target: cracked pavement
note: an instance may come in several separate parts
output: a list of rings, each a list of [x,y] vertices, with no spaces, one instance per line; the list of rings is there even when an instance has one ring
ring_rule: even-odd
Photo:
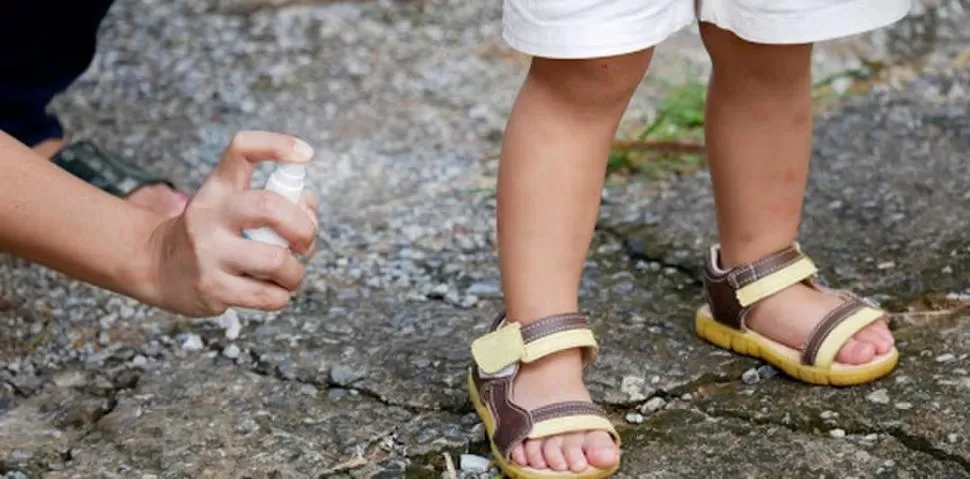
[[[101,36],[101,51],[91,70],[55,106],[74,136],[93,138],[192,189],[200,184],[233,130],[256,127],[287,131],[308,139],[320,152],[310,174],[323,203],[321,218],[327,247],[310,260],[305,288],[283,313],[267,315],[242,311],[243,335],[231,342],[213,321],[189,322],[10,258],[0,257],[0,473],[10,477],[417,477],[441,477],[445,454],[486,453],[482,428],[466,400],[463,387],[470,340],[480,334],[500,306],[493,232],[495,159],[506,113],[527,65],[498,39],[499,5],[486,2],[315,2],[122,0],[114,7]],[[713,212],[706,173],[648,181],[614,181],[604,192],[602,219],[582,281],[582,306],[590,312],[603,353],[587,376],[594,398],[605,404],[626,442],[621,477],[790,477],[970,477],[970,421],[964,409],[970,389],[970,193],[970,166],[965,153],[970,143],[968,21],[956,1],[913,16],[887,32],[819,46],[815,67],[820,77],[857,66],[860,53],[892,64],[868,92],[839,101],[818,116],[812,177],[801,241],[833,285],[857,289],[891,308],[902,358],[898,371],[874,384],[848,389],[812,387],[790,381],[755,361],[725,353],[695,338],[692,313],[701,300],[695,275],[703,249],[713,238]],[[658,78],[676,81],[707,68],[697,38],[687,31],[662,46],[625,123],[636,126],[664,94]]]

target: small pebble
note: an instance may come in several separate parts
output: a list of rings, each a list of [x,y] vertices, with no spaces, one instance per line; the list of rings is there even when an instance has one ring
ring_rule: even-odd
[[[140,368],[144,367],[147,363],[147,359],[145,356],[141,355],[137,355],[131,360],[131,364],[133,367]]]
[[[314,386],[310,384],[303,384],[300,388],[300,393],[309,396],[314,397],[318,394],[318,389]]]
[[[490,282],[480,282],[472,284],[466,291],[466,294],[473,295],[482,298],[498,298],[502,296],[501,288],[497,282],[494,283]]]
[[[901,410],[908,410],[912,408],[913,406],[911,403],[907,402],[898,402],[895,404],[895,408]]]
[[[839,415],[835,412],[830,410],[826,410],[820,413],[820,417],[824,420],[833,419]]]
[[[219,318],[219,325],[225,329],[225,337],[230,340],[234,340],[239,337],[241,330],[241,324],[238,318],[238,315],[234,309],[227,309]]]
[[[635,424],[641,424],[644,420],[644,416],[639,413],[632,412],[627,414],[626,414],[625,418],[628,423]]]
[[[487,472],[489,468],[489,460],[483,457],[469,454],[462,454],[459,459],[459,466],[462,472]]]
[[[742,382],[749,385],[755,384],[759,382],[761,378],[758,373],[758,372],[754,367],[745,371],[742,376]]]
[[[650,414],[657,411],[666,405],[666,401],[662,398],[658,397],[654,397],[647,401],[641,406],[640,411],[643,414]]]
[[[645,384],[645,380],[643,377],[635,376],[626,376],[621,379],[620,391],[628,396],[631,402],[635,402],[643,400],[647,397],[643,392]]]
[[[199,335],[190,333],[191,334],[187,334],[181,346],[182,349],[186,351],[201,351],[204,347],[203,341]]]
[[[339,385],[348,385],[364,377],[366,375],[361,371],[356,369],[348,365],[334,365],[330,371],[330,380]]]
[[[845,437],[846,433],[843,429],[834,429],[829,431],[829,435],[834,438],[840,438]]]
[[[230,359],[235,359],[239,357],[240,351],[239,347],[234,344],[230,344],[224,348],[222,352],[223,356]]]
[[[946,353],[938,356],[935,359],[936,362],[940,363],[953,361],[956,358],[954,354],[950,353]]]
[[[758,367],[757,371],[759,376],[762,380],[767,380],[772,378],[778,375],[778,370],[773,367],[769,365],[764,365],[759,367]]]
[[[959,438],[958,434],[952,433],[947,435],[947,439],[950,443],[954,444],[958,442]]]
[[[888,404],[890,400],[888,393],[886,389],[879,389],[872,392],[867,395],[866,398],[868,401],[879,404]]]

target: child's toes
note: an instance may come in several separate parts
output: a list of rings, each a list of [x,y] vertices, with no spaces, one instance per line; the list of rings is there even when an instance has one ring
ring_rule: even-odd
[[[850,364],[855,365],[860,364],[864,364],[872,360],[875,356],[875,347],[872,343],[864,342],[851,338],[842,347],[837,356],[836,361],[845,364]]]
[[[617,447],[612,438],[606,431],[593,431],[586,434],[584,444],[585,456],[588,463],[594,467],[601,469],[607,469],[617,464],[619,459]]]
[[[892,346],[880,333],[874,325],[861,330],[852,337],[859,341],[870,344],[875,348],[875,354],[883,354],[889,351]]]
[[[871,328],[866,328],[854,334],[851,338],[867,344],[871,344],[874,349],[876,354],[881,354],[879,351],[886,342],[878,332]]]
[[[564,471],[569,470],[569,465],[564,454],[563,447],[564,442],[562,437],[557,436],[546,438],[543,442],[543,451],[545,460],[549,468],[556,471]]]
[[[873,326],[876,332],[887,341],[891,348],[895,344],[895,339],[889,327],[888,319],[882,319],[873,324]]]
[[[563,440],[563,453],[569,465],[569,470],[576,472],[581,472],[586,470],[589,466],[584,449],[584,443],[586,434],[581,433],[579,434],[571,434]]]
[[[545,469],[548,467],[543,454],[543,440],[527,440],[525,443],[525,450],[528,461],[528,466],[537,469]]]
[[[528,457],[526,454],[525,447],[520,443],[513,448],[510,455],[513,462],[521,466],[529,466],[530,462]]]

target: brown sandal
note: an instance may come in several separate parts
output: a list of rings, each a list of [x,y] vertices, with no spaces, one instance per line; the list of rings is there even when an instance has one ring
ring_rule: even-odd
[[[610,476],[619,468],[619,464],[608,470],[589,468],[582,472],[541,470],[515,464],[510,459],[511,450],[523,440],[554,436],[565,433],[595,430],[607,431],[619,447],[620,439],[612,424],[600,407],[592,403],[572,401],[552,404],[528,411],[514,403],[511,398],[514,380],[522,363],[529,363],[554,353],[575,348],[582,348],[585,365],[589,365],[595,359],[598,349],[593,333],[589,330],[586,316],[579,313],[569,313],[546,318],[525,326],[507,321],[503,313],[494,322],[488,333],[474,341],[471,348],[475,364],[469,371],[468,384],[470,398],[484,424],[495,460],[504,474],[517,479],[597,479]]]
[[[898,352],[895,347],[866,364],[852,365],[834,362],[841,348],[854,334],[876,321],[886,317],[886,313],[870,302],[847,291],[827,289],[817,281],[815,264],[801,252],[798,243],[758,261],[724,270],[719,267],[719,246],[712,246],[707,257],[704,278],[704,293],[707,304],[698,310],[695,320],[696,335],[720,347],[764,360],[791,376],[812,384],[855,385],[873,381],[890,373],[898,363]],[[746,328],[744,318],[759,301],[799,283],[803,283],[815,289],[837,295],[844,299],[843,303],[829,312],[810,334],[801,349],[795,349],[772,340]]]

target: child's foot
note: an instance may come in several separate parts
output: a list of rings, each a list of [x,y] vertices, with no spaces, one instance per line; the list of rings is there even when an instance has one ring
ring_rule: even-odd
[[[747,316],[745,323],[748,328],[771,339],[796,349],[801,349],[815,326],[828,314],[843,303],[844,299],[831,292],[826,293],[812,288],[804,284],[797,284],[759,302]],[[885,321],[881,320],[867,326],[857,333],[842,346],[836,357],[836,362],[855,365],[869,363],[874,358],[891,350],[894,344],[894,338]]]
[[[620,438],[605,411],[592,402],[583,382],[583,367],[594,360],[599,349],[585,315],[578,313],[568,313],[551,316],[524,325],[507,321],[503,312],[494,322],[489,332],[473,341],[471,348],[474,364],[469,373],[469,396],[483,422],[499,468],[507,475],[514,477],[581,477],[593,479],[608,477],[618,470]]]
[[[166,185],[157,184],[141,187],[133,192],[124,199],[137,206],[169,217],[178,216],[183,212],[190,198],[185,194],[175,190]],[[33,150],[44,157],[49,159],[53,157],[66,145],[62,138],[46,140],[34,146]]]
[[[618,448],[609,434],[602,430],[572,433],[535,440],[527,440],[512,449],[511,458],[517,464],[538,469],[581,472],[590,466],[601,469],[608,469],[616,465],[619,459]],[[527,410],[534,410],[542,406],[564,401],[590,402],[591,398],[583,382],[581,353],[577,350],[569,350],[554,354],[530,364],[522,364],[513,386],[513,401]]]

